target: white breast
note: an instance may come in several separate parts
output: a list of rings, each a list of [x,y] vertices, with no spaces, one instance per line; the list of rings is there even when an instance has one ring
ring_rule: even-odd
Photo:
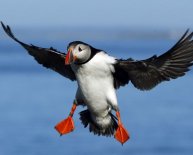
[[[115,58],[109,56],[105,53],[104,52],[100,52],[95,55],[90,61],[85,64],[79,66],[77,65],[72,65],[72,68],[76,75],[77,81],[82,94],[83,94],[83,99],[88,107],[89,110],[96,115],[102,115],[106,116],[108,112],[109,105],[117,105],[117,100],[115,91],[113,83],[113,78],[112,74],[114,70],[113,64],[116,62]]]

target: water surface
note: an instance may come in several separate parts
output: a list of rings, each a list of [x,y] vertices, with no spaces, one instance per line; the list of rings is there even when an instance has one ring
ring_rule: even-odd
[[[84,108],[78,107],[74,117],[76,130],[70,134],[60,137],[54,129],[55,125],[67,116],[71,107],[77,87],[76,82],[72,82],[53,72],[42,67],[17,44],[7,38],[0,41],[0,138],[0,154],[4,155],[41,155],[66,154],[70,155],[77,154],[83,155],[87,154],[98,155],[116,154],[149,155],[172,155],[193,155],[193,99],[192,95],[193,89],[193,71],[189,72],[186,76],[170,82],[164,82],[151,91],[142,92],[138,90],[131,84],[123,88],[119,89],[117,93],[123,122],[125,126],[131,134],[131,139],[122,146],[113,138],[99,137],[89,133],[87,128],[85,129],[80,122],[78,113]],[[85,40],[94,46],[103,49],[113,56],[120,58],[125,58],[132,57],[136,59],[142,59],[147,58],[157,53],[158,55],[168,49],[176,41],[165,38],[159,39],[138,39],[110,39],[105,41],[95,40]],[[66,43],[59,39],[54,40],[29,40],[27,42],[35,43],[47,47],[51,45],[61,50],[65,50]]]

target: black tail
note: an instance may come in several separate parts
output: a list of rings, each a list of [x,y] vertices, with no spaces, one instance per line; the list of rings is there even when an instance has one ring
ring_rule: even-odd
[[[100,135],[109,137],[110,136],[114,135],[115,132],[118,126],[116,121],[116,117],[112,114],[110,112],[111,120],[107,127],[101,127],[96,124],[92,119],[90,112],[88,110],[84,110],[79,113],[80,115],[80,119],[85,128],[89,125],[89,129],[91,133],[92,132],[96,135],[100,136]]]

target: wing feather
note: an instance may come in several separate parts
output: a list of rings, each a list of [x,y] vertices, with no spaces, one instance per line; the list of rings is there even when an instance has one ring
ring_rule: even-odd
[[[189,67],[193,65],[193,42],[192,38],[193,36],[193,32],[189,34],[189,30],[187,30],[184,34],[174,46],[169,50],[163,54],[158,57],[156,55],[150,58],[145,60],[135,61],[131,59],[125,60],[119,59],[121,60],[117,60],[117,64],[115,64],[115,71],[116,69],[115,75],[119,72],[125,73],[121,76],[124,76],[124,82],[118,75],[114,76],[117,86],[115,87],[123,86],[129,82],[130,81],[131,81],[133,85],[137,88],[141,90],[149,90],[151,89],[163,81],[168,81],[171,79],[175,79],[184,75],[188,70],[189,72]]]
[[[58,51],[52,47],[48,48],[42,48],[31,44],[31,45],[26,44],[18,40],[14,35],[11,30],[9,26],[6,26],[1,22],[3,28],[7,35],[17,42],[27,50],[30,55],[34,57],[34,58],[38,63],[43,65],[44,67],[49,68],[57,72],[65,77],[70,79],[74,81],[76,79],[75,75],[70,66],[71,65],[65,65],[65,60],[66,54]]]

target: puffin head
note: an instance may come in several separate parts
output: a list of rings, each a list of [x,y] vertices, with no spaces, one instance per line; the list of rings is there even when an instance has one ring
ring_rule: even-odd
[[[83,42],[79,41],[75,41],[73,42],[72,42],[68,45],[67,50],[68,50],[65,60],[65,64],[68,65],[73,64],[71,63],[77,64],[81,64],[87,62],[91,57],[91,53],[92,49],[90,48],[93,48],[89,45]]]

